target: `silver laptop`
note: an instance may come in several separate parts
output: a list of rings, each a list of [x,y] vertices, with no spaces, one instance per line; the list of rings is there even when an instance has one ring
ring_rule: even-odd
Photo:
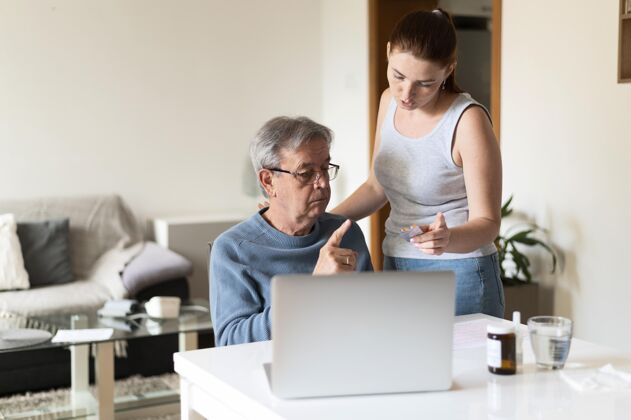
[[[290,398],[441,390],[450,389],[452,380],[452,348],[455,299],[455,275],[451,272],[383,272],[379,273],[357,273],[329,276],[291,275],[277,276],[272,279],[272,364],[267,369],[273,394],[282,398]]]

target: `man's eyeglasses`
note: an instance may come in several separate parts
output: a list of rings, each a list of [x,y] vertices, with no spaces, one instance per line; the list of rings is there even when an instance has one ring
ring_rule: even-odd
[[[293,172],[285,170],[278,168],[266,168],[271,171],[285,173],[290,174],[303,185],[314,184],[319,181],[322,176],[329,181],[335,179],[338,173],[340,166],[335,164],[330,163],[327,169],[321,170],[308,170],[300,172]]]

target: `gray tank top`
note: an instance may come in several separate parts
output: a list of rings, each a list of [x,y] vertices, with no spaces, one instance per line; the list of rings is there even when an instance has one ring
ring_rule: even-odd
[[[489,243],[470,253],[445,253],[439,256],[425,254],[399,236],[400,228],[415,224],[429,224],[433,222],[438,211],[443,213],[448,227],[463,225],[468,219],[468,203],[462,168],[455,164],[452,157],[452,142],[457,125],[463,112],[471,106],[482,106],[471,98],[468,94],[460,94],[431,132],[420,138],[410,138],[399,133],[394,126],[394,116],[398,105],[393,97],[391,101],[381,129],[381,143],[375,162],[376,177],[383,188],[391,206],[391,212],[385,224],[386,236],[383,245],[383,251],[385,256],[424,259],[453,259],[485,256],[496,252],[495,244]]]

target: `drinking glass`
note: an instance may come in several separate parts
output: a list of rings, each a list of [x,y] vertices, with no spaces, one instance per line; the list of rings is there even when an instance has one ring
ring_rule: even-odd
[[[528,319],[527,323],[533,350],[537,366],[548,369],[562,369],[566,361],[570,348],[572,333],[572,321],[566,318],[557,316],[536,316]]]

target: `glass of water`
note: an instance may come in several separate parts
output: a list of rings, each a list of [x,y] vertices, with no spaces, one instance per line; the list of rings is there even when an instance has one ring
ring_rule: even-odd
[[[566,318],[557,316],[536,316],[528,319],[527,323],[531,342],[537,366],[548,369],[562,369],[566,361],[570,348],[572,333],[572,321]]]

